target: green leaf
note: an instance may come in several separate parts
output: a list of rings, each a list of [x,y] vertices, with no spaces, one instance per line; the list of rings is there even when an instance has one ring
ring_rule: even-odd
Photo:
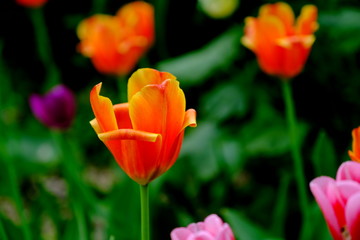
[[[319,133],[312,151],[312,160],[315,170],[316,177],[317,176],[322,176],[320,175],[331,176],[335,176],[337,170],[336,155],[335,151],[334,150],[334,146],[330,138],[329,138],[324,130],[321,130]]]
[[[244,89],[240,89],[236,84],[232,83],[224,83],[226,84],[219,85],[206,95],[204,97],[202,101],[203,109],[203,113],[207,115],[207,117],[214,120],[219,121],[223,120],[233,115],[242,116],[247,112],[248,108],[248,101],[246,93]]]
[[[220,69],[225,69],[232,64],[233,60],[238,56],[240,49],[240,39],[242,32],[242,28],[239,26],[234,26],[202,48],[171,59],[167,59],[161,62],[157,65],[157,69],[163,71],[170,72],[176,76],[181,82],[182,86],[187,86],[198,85],[205,81],[206,79]]]

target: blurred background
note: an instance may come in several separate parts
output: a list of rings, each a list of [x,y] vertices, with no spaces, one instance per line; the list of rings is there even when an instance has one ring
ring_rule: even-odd
[[[76,47],[79,42],[76,29],[80,21],[96,13],[113,14],[128,1],[112,0],[94,0],[90,1],[50,0],[42,7],[36,9],[20,6],[13,0],[0,0],[0,141],[0,238],[6,235],[8,239],[24,239],[21,223],[23,217],[29,223],[30,239],[114,239],[129,240],[138,239],[140,230],[139,191],[137,184],[130,180],[116,164],[111,154],[97,137],[89,123],[94,116],[89,103],[89,92],[96,83],[103,82],[102,95],[110,97],[115,104],[119,102],[116,78],[97,72],[90,60],[79,53]],[[148,0],[155,8],[156,38],[153,46],[134,68],[149,67],[172,73],[177,77],[185,94],[188,108],[196,108],[198,128],[187,128],[179,159],[169,171],[150,184],[151,239],[170,239],[171,229],[202,220],[211,213],[216,213],[230,224],[238,240],[278,239],[297,239],[301,223],[301,214],[299,209],[280,81],[263,73],[259,68],[254,54],[240,44],[240,39],[243,34],[244,17],[257,15],[260,6],[274,1],[260,1],[238,0],[230,9],[228,16],[215,17],[206,10],[207,1],[184,1]],[[319,27],[311,53],[302,73],[293,79],[292,86],[301,139],[301,146],[307,182],[320,175],[335,176],[339,164],[348,159],[347,151],[351,148],[351,130],[360,125],[360,73],[359,69],[360,45],[360,4],[354,0],[341,0],[317,1],[288,1],[297,17],[302,6],[309,3],[316,5],[319,11]],[[50,90],[55,78],[71,89],[76,97],[76,116],[69,130],[61,133],[47,128],[35,118],[29,105],[29,96],[34,93],[43,94]],[[311,239],[331,239],[321,213],[309,190],[312,219]],[[38,51],[38,35],[44,35],[43,50]],[[46,26],[39,32],[42,19]],[[42,59],[51,56],[46,65]]]

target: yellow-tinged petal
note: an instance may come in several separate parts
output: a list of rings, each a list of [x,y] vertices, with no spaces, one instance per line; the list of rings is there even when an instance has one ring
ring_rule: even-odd
[[[151,142],[156,142],[157,138],[161,135],[159,134],[151,133],[147,132],[130,129],[120,129],[116,130],[103,133],[98,134],[98,136],[101,141],[120,140],[133,140]]]
[[[297,20],[296,26],[296,30],[297,34],[304,35],[308,35],[312,34],[317,30],[319,26],[317,22],[317,18],[318,12],[317,7],[313,5],[305,5],[302,9],[300,14]]]
[[[142,68],[133,73],[128,82],[128,97],[129,103],[134,94],[135,94],[141,90],[144,86],[151,84],[160,84],[167,79],[176,79],[176,77],[169,73],[165,72],[161,72],[154,69],[148,68]]]
[[[294,14],[292,9],[287,3],[283,2],[279,2],[277,3],[271,4],[267,4],[262,6],[259,11],[259,17],[265,17],[270,16],[277,17],[282,23],[285,27],[286,32],[288,33],[292,33],[293,31],[294,19],[295,19]]]
[[[90,121],[90,124],[93,128],[98,135],[101,131],[100,127],[95,117],[94,119]]]
[[[256,52],[256,42],[257,26],[257,22],[256,18],[252,17],[246,17],[245,20],[244,36],[241,39],[242,44],[246,47],[250,49],[255,52]]]
[[[171,135],[178,134],[181,130],[185,115],[185,99],[183,91],[179,87],[178,81],[174,80],[166,80],[164,83],[149,85],[142,88],[142,90],[135,94],[130,101],[129,112],[134,129],[139,130],[156,133],[162,133],[165,142],[166,136]]]
[[[106,132],[118,129],[117,123],[114,112],[112,103],[110,99],[99,95],[100,93],[102,83],[98,83],[100,84],[95,85],[91,91],[90,94],[90,98],[91,106],[98,124],[101,132]]]
[[[188,109],[185,114],[185,117],[183,125],[182,130],[189,126],[191,127],[195,127],[197,126],[196,119],[196,113],[195,109]]]

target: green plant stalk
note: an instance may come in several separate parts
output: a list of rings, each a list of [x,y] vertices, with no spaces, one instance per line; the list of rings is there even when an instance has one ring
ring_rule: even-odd
[[[74,152],[71,146],[65,146],[71,140],[65,140],[64,133],[57,131],[52,131],[53,138],[60,156],[61,165],[63,166],[64,174],[67,180],[70,184],[70,186],[74,186],[69,191],[75,192],[81,195],[81,197],[89,206],[94,207],[97,201],[96,197],[92,193],[88,188],[86,188],[80,175],[79,174],[79,170],[76,166],[76,160]]]
[[[23,203],[22,205],[21,195],[19,190],[19,186],[18,182],[15,168],[13,159],[8,159],[8,161],[6,161],[7,170],[9,178],[9,183],[11,190],[12,195],[14,199],[17,211],[20,217],[21,222],[21,226],[23,234],[25,240],[31,240],[31,233],[25,217]]]
[[[47,30],[44,17],[43,10],[42,8],[37,8],[33,9],[29,9],[30,17],[32,21],[34,28],[35,34],[38,53],[40,60],[42,61],[47,72],[45,90],[59,83],[60,83],[60,74],[58,69],[56,66],[51,53],[51,48]]]
[[[296,116],[292,94],[290,82],[288,79],[283,79],[282,82],[283,95],[285,103],[286,111],[286,116],[289,129],[289,133],[291,142],[291,152],[294,163],[294,169],[297,186],[298,195],[300,200],[300,206],[302,214],[302,226],[301,230],[300,239],[306,239],[307,231],[307,227],[309,212],[308,206],[307,191],[306,192],[307,186],[303,166],[303,162],[300,151],[299,136],[298,137],[297,127]]]
[[[76,219],[78,231],[78,238],[76,238],[80,240],[84,240],[88,239],[87,236],[87,230],[84,216],[84,212],[82,207],[83,206],[79,205],[75,200],[73,205],[74,209],[74,212]]]
[[[144,185],[140,185],[140,190],[141,210],[141,240],[149,240],[150,238],[149,229],[149,201],[148,188],[148,184]]]
[[[8,240],[8,237],[7,236],[3,225],[1,219],[0,220],[0,239],[7,240]]]

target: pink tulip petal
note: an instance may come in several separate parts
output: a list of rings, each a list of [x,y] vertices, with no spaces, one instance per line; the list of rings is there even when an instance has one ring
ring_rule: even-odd
[[[360,193],[358,193],[350,197],[348,202],[346,208],[345,212],[348,230],[350,234],[352,240],[360,239]]]
[[[225,223],[222,228],[222,229],[218,235],[217,234],[216,240],[235,240],[235,238],[232,231],[230,227],[227,223]]]
[[[360,163],[352,161],[347,161],[343,163],[342,163],[337,172],[336,180],[347,180],[347,179],[355,181],[359,183],[360,183]]]
[[[214,237],[209,233],[205,231],[202,231],[198,232],[190,236],[187,240],[214,240]]]
[[[223,222],[220,217],[219,217],[215,214],[211,214],[204,220],[205,226],[206,231],[207,231],[214,237],[216,237],[218,233],[222,230],[223,224]]]
[[[195,223],[189,224],[187,228],[192,232],[195,233],[202,230],[205,230],[205,224],[202,222],[197,222],[199,223]]]
[[[188,229],[184,227],[180,227],[178,228],[177,228],[173,230],[172,231],[170,235],[171,235],[171,240],[187,240],[193,233]]]
[[[335,240],[342,240],[342,237],[339,224],[332,205],[329,199],[327,194],[328,190],[328,187],[330,184],[335,185],[335,180],[329,177],[323,176],[321,177],[316,178],[310,182],[310,188],[322,212],[327,223],[329,229],[334,239]]]

